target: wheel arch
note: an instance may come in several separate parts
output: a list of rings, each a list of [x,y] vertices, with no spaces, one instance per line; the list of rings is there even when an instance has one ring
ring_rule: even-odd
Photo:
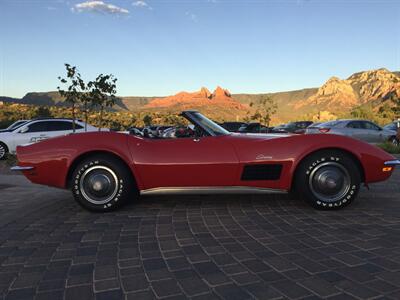
[[[65,186],[68,190],[71,186],[72,180],[72,175],[76,167],[84,160],[92,156],[99,155],[103,155],[111,157],[118,160],[119,161],[129,170],[133,180],[134,180],[135,185],[138,187],[137,177],[136,177],[132,168],[122,156],[116,153],[110,151],[104,150],[94,150],[92,151],[87,151],[89,152],[82,153],[76,157],[74,159],[69,166],[65,181]]]
[[[294,187],[294,179],[295,179],[300,166],[303,161],[312,155],[313,155],[319,152],[326,151],[336,151],[341,152],[351,157],[357,166],[358,170],[360,171],[361,181],[361,182],[365,182],[365,170],[363,165],[362,164],[360,159],[356,154],[349,150],[338,147],[325,147],[327,148],[322,148],[311,151],[304,154],[298,159],[297,163],[293,166],[294,168],[292,174],[293,175],[291,181],[290,189],[292,190]]]

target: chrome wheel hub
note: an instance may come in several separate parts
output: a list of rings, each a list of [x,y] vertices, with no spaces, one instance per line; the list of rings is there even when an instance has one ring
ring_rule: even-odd
[[[3,145],[0,144],[0,158],[4,157],[5,153],[5,149]]]
[[[87,169],[82,175],[80,179],[79,187],[82,194],[85,199],[90,202],[94,204],[104,204],[108,202],[114,198],[118,191],[119,187],[118,179],[115,173],[110,168],[103,166],[94,166]]]
[[[327,162],[319,165],[313,169],[310,175],[309,180],[309,186],[314,195],[322,201],[327,202],[334,202],[341,199],[349,192],[351,185],[351,179],[349,174],[345,167],[338,163],[334,162]]]

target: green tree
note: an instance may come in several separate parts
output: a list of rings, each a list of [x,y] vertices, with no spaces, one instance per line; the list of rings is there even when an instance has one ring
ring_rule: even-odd
[[[152,122],[152,117],[150,115],[146,114],[143,118],[143,122],[145,126],[150,126]]]
[[[35,113],[35,118],[45,118],[52,117],[51,111],[50,111],[48,107],[40,106],[36,108]]]
[[[136,123],[138,119],[137,118],[135,115],[130,115],[129,121],[128,119],[126,123],[129,125],[126,127],[131,127],[135,126]]]
[[[368,119],[370,120],[375,119],[375,114],[371,107],[362,106],[358,106],[358,107],[353,108],[350,113],[350,114],[353,118],[362,119]]]
[[[250,109],[248,110],[247,110],[246,114],[243,118],[243,121],[247,123],[251,122],[252,118],[252,109],[254,105],[253,101],[252,103],[251,101],[249,104]]]
[[[62,84],[67,84],[68,86],[66,90],[62,89],[58,86],[57,88],[60,95],[64,97],[65,101],[71,105],[72,109],[73,128],[73,132],[75,132],[76,108],[79,104],[82,98],[82,96],[86,89],[86,85],[82,79],[80,74],[77,70],[76,66],[72,66],[66,63],[65,65],[67,73],[66,79],[60,76],[58,78]]]
[[[395,114],[395,118],[400,118],[400,97],[393,93],[390,97],[390,101],[394,104],[392,108],[393,113]]]
[[[254,114],[250,117],[252,120],[256,120],[260,123],[268,127],[269,127],[272,117],[276,112],[277,110],[277,106],[276,102],[272,99],[272,97],[265,95],[263,95],[259,101],[255,106],[255,110]],[[250,103],[250,107],[251,107],[255,104]]]
[[[386,120],[392,121],[396,116],[394,115],[396,115],[395,111],[392,110],[392,108],[388,102],[386,102],[380,107],[379,107],[378,111],[378,115],[382,118]],[[399,107],[400,109],[400,106]]]
[[[113,107],[116,101],[116,83],[117,79],[112,74],[108,75],[99,74],[95,80],[88,83],[89,92],[87,94],[93,107],[99,107],[99,124],[100,122],[99,132],[103,123],[103,117],[104,109],[108,107]]]
[[[91,106],[92,106],[90,94],[86,91],[81,94],[81,102],[83,106],[83,107],[81,110],[81,112],[83,108],[84,119],[85,121],[85,133],[87,130],[88,117],[90,110]],[[86,89],[90,88],[87,85]]]

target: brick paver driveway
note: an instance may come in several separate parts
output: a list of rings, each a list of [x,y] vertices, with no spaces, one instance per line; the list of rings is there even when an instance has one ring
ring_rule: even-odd
[[[371,298],[383,298],[400,299],[400,171],[397,171],[390,181],[372,186],[370,191],[363,189],[358,200],[349,208],[333,212],[317,211],[298,201],[291,200],[286,196],[213,195],[207,196],[164,196],[143,198],[140,202],[113,213],[103,214],[90,213],[80,208],[73,200],[69,192],[28,184],[22,176],[0,175],[0,296],[9,299],[74,299],[146,299],[171,297],[167,299],[217,299],[328,298],[332,299]]]

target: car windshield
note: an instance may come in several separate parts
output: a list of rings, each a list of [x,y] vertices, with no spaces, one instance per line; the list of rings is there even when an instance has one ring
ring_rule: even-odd
[[[27,123],[27,120],[20,120],[22,121],[17,121],[11,125],[6,129],[11,130],[17,129],[17,128],[22,126],[23,124]]]
[[[215,136],[225,135],[229,135],[231,133],[219,125],[202,115],[201,113],[197,112],[193,112],[191,115],[195,118],[198,123],[209,133]]]
[[[397,130],[397,126],[396,123],[393,123],[389,124],[383,127],[384,129],[391,130]]]
[[[296,123],[294,122],[290,122],[290,123],[283,125],[282,128],[292,128],[296,127]]]
[[[340,123],[340,121],[331,121],[329,122],[322,123],[318,125],[315,126],[318,127],[334,127]]]

